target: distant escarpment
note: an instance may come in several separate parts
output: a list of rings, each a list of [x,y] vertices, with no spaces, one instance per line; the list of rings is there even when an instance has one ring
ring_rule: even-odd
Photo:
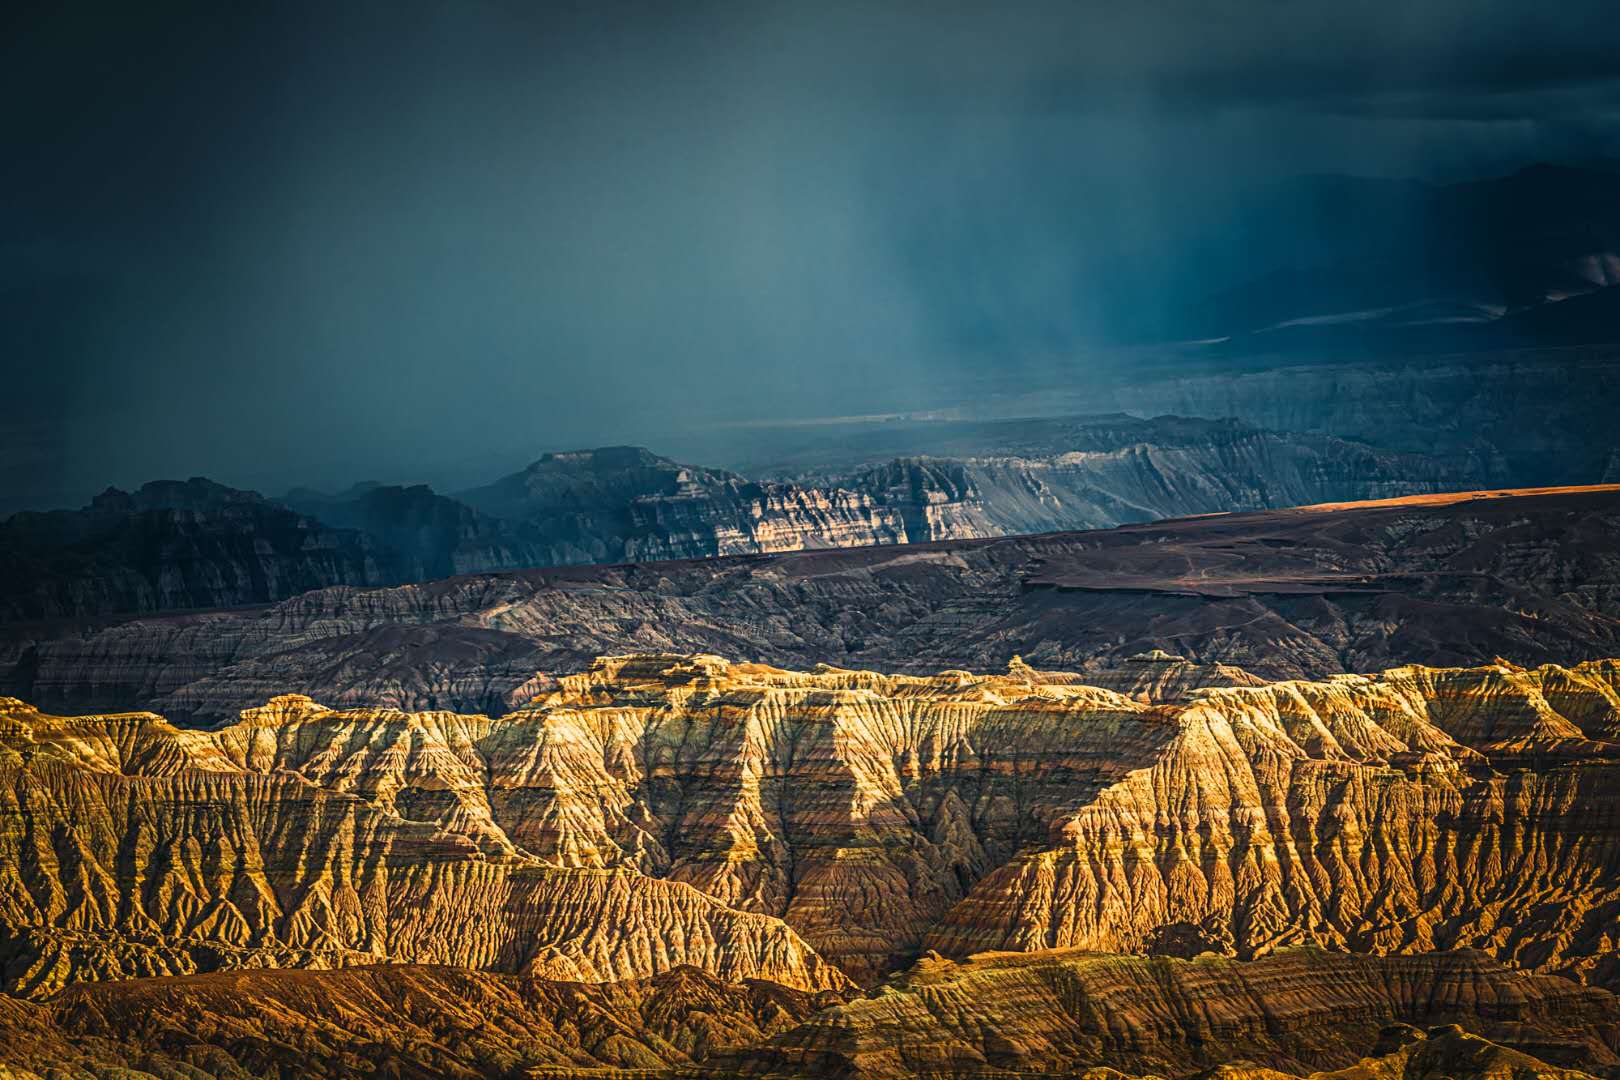
[[[822,663],[903,671],[1004,670],[1016,656],[1043,670],[1070,671],[1131,696],[1169,701],[1202,685],[1231,685],[1235,668],[1263,678],[1315,678],[1406,664],[1474,665],[1503,655],[1531,665],[1620,654],[1620,488],[1447,497],[1166,521],[1105,531],[682,562],[469,575],[425,585],[320,589],[261,610],[145,618],[87,633],[28,626],[0,637],[0,690],[58,712],[143,707],[185,724],[224,722],[280,693],[301,692],[329,704],[503,714],[601,655],[638,651],[712,652],[793,667]]]
[[[132,494],[110,489],[81,511],[26,512],[0,522],[0,621],[129,612],[220,607],[270,602],[326,586],[381,584],[392,580],[374,544],[364,535],[326,525],[257,496],[199,479],[149,484]]]
[[[1183,416],[1236,417],[1263,428],[1328,433],[1398,450],[1427,454],[1477,453],[1492,459],[1504,483],[1516,486],[1600,483],[1615,445],[1613,417],[1620,406],[1620,346],[1610,344],[1581,348],[1506,349],[1473,354],[1444,351],[1419,357],[1401,353],[1371,361],[1385,351],[1354,346],[1332,364],[1311,350],[1295,350],[1272,335],[1258,335],[1251,342],[1265,357],[1242,364],[1184,362],[1173,371],[1137,373],[1120,381],[1109,397],[1121,408],[1150,415],[1169,411]],[[1613,317],[1620,289],[1609,287],[1610,343],[1620,336],[1620,321]],[[1552,312],[1583,305],[1578,299],[1545,306]]]
[[[1381,498],[1494,486],[1507,476],[1492,454],[1465,450],[1454,454],[1396,453],[1324,435],[1284,435],[1240,422],[1161,416],[1149,421],[1120,415],[1063,419],[941,424],[937,437],[948,452],[901,457],[848,475],[841,482],[899,510],[911,541],[1097,528],[1186,515]]]
[[[334,496],[298,489],[277,502],[201,480],[148,484],[133,495],[110,490],[81,511],[20,514],[0,523],[0,621],[64,619],[265,603],[331,585],[398,584],[508,568],[653,561],[981,537],[1064,528],[1098,527],[1175,515],[1488,486],[1498,478],[1489,458],[1467,454],[1431,456],[1393,453],[1321,435],[1289,436],[1228,422],[1106,417],[976,425],[971,457],[927,454],[932,439],[967,448],[946,430],[923,437],[918,454],[853,469],[818,468],[792,478],[763,480],[682,464],[633,446],[546,455],[525,470],[452,499],[426,487],[365,484]]]
[[[528,469],[460,497],[490,517],[527,523],[557,537],[551,564],[646,561],[992,536],[1111,525],[1178,515],[1435,492],[1487,485],[1500,478],[1490,458],[1476,455],[1427,456],[1393,453],[1322,435],[1301,437],[1261,430],[1239,422],[1107,416],[919,426],[903,454],[846,470],[839,463],[859,459],[842,447],[811,456],[790,479],[755,482],[725,471],[695,468],[632,447],[547,455]]]
[[[1253,958],[1308,944],[1379,954],[1473,947],[1527,969],[1610,984],[1620,897],[1620,661],[1564,667],[1397,668],[1379,676],[1201,689],[1179,704],[1152,704],[1019,665],[1004,675],[897,676],[829,668],[799,673],[705,656],[607,658],[505,717],[330,708],[285,696],[214,732],[182,731],[147,713],[58,719],[11,700],[0,721],[0,915],[0,950],[7,990],[39,998],[77,981],[252,967],[330,967],[369,963],[435,963],[587,982],[649,977],[689,964],[727,980],[765,979],[810,992],[872,983],[930,948],[947,955],[1061,949]]]

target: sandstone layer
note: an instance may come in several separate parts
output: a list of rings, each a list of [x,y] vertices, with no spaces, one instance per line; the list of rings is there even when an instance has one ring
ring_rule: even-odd
[[[1620,661],[1563,667],[1397,668],[1378,676],[1200,689],[1180,704],[1153,704],[1017,664],[1004,675],[902,676],[829,668],[800,673],[702,655],[608,657],[505,717],[326,708],[304,697],[284,696],[217,731],[182,731],[147,713],[58,719],[11,700],[3,712],[5,833],[0,838],[0,909],[7,988],[39,997],[73,981],[256,966],[441,963],[590,981],[649,976],[688,963],[727,979],[764,978],[809,990],[873,982],[929,947],[949,955],[1061,948],[1253,957],[1311,942],[1375,954],[1474,947],[1528,969],[1610,983],[1620,921]]]

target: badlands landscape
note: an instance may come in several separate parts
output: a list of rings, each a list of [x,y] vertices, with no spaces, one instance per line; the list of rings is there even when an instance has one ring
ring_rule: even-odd
[[[0,1080],[1620,1080],[1620,20],[1603,0],[805,2],[124,4],[76,0],[9,8],[0,40],[0,390]]]
[[[325,587],[270,606],[12,627],[0,720],[0,1028],[12,1074],[535,1076],[1195,1075],[1620,1075],[1620,518],[1620,486],[1439,494],[1177,519],[1096,531],[616,566],[490,572],[423,584]]]
[[[693,467],[633,446],[548,454],[499,480],[445,496],[418,484],[266,496],[199,478],[104,492],[82,509],[13,514],[0,532],[0,1070],[10,1077],[786,1077],[1563,1078],[1620,1076],[1620,508],[1611,430],[1590,415],[1620,398],[1602,363],[1575,405],[1545,356],[1410,371],[1330,364],[1176,382],[1180,415],[1103,414],[882,421],[762,436],[738,470]],[[1500,418],[1503,372],[1540,371],[1550,396],[1514,399],[1525,418],[1547,412],[1532,442]],[[1415,402],[1401,416],[1343,411],[1371,378]],[[1220,416],[1263,404],[1301,435]],[[1120,392],[1157,394],[1151,371]]]

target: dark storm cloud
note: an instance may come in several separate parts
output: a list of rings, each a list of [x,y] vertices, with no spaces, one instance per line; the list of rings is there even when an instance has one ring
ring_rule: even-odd
[[[49,6],[11,16],[0,66],[5,146],[0,166],[0,315],[13,411],[7,458],[3,494],[55,494],[196,471],[253,484],[472,476],[547,448],[656,438],[698,424],[797,415],[868,413],[918,404],[940,375],[1047,353],[1080,355],[1164,287],[1154,278],[1230,194],[1306,171],[1450,177],[1499,172],[1541,158],[1615,155],[1619,33],[1604,4],[1453,3],[866,4],[436,4]]]

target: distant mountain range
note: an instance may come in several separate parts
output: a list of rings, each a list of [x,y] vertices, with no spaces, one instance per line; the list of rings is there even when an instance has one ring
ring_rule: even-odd
[[[1049,410],[1098,415],[873,424],[758,458],[739,472],[686,464],[635,446],[547,454],[520,472],[450,496],[423,485],[362,484],[336,494],[300,489],[274,500],[199,479],[104,492],[80,510],[20,513],[0,521],[0,622],[269,603],[321,586],[394,584],[512,567],[645,561],[1094,528],[1179,515],[1489,486],[1595,483],[1620,471],[1620,172],[1601,162],[1588,166],[1539,165],[1499,179],[1447,185],[1340,177],[1306,177],[1248,196],[1181,249],[1160,310],[1173,313],[1139,332],[1185,342],[1131,353],[1124,363],[1061,376],[1053,386],[999,386],[961,411],[967,415],[1013,415],[990,398],[1023,395],[1031,415]]]
[[[1239,422],[1110,416],[915,426],[875,458],[842,453],[790,477],[755,480],[727,471],[686,465],[633,446],[546,455],[518,473],[449,498],[426,487],[363,484],[336,495],[296,489],[277,501],[203,480],[151,483],[132,494],[110,489],[82,510],[16,514],[0,524],[0,620],[51,619],[268,603],[324,586],[397,584],[489,570],[584,563],[619,563],[968,538],[1113,525],[1181,515],[1492,486],[1506,477],[1492,454],[1472,449],[1459,454],[1390,452],[1323,434],[1285,435]]]
[[[1509,175],[1452,183],[1345,175],[1307,175],[1228,193],[1190,182],[1146,220],[1130,216],[1125,205],[1082,193],[1058,194],[1048,216],[1032,220],[1033,208],[1008,207],[1008,229],[989,233],[937,216],[921,217],[910,227],[906,270],[916,279],[929,322],[954,347],[1020,365],[1033,355],[1126,343],[1141,345],[1221,340],[1229,353],[1356,347],[1365,333],[1377,329],[1380,348],[1495,348],[1538,327],[1514,321],[1482,332],[1505,318],[1620,284],[1620,167],[1599,161],[1533,164]],[[984,266],[1026,264],[1028,279],[987,283]],[[1613,323],[1582,329],[1582,342],[1616,343],[1620,327]]]

